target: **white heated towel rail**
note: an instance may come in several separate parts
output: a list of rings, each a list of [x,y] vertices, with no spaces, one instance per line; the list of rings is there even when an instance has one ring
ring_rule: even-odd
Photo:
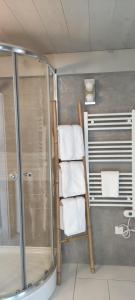
[[[92,114],[84,112],[85,147],[86,151],[87,168],[88,180],[90,203],[91,206],[110,206],[131,207],[135,207],[135,110],[132,110],[132,112],[116,113]],[[91,173],[91,164],[98,164],[98,163],[102,164],[106,163],[126,163],[130,164],[130,172],[120,173],[119,180],[119,198],[102,198],[101,177],[101,173]],[[91,140],[91,131],[123,131],[127,130],[131,132],[130,137],[132,138],[129,140],[112,140],[114,141],[106,140],[102,141],[101,139],[96,141]],[[104,165],[103,168],[104,171]]]

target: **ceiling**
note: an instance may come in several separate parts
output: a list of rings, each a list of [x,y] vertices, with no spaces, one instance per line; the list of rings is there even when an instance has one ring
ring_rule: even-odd
[[[120,49],[135,48],[135,0],[0,0],[0,42],[16,44],[38,52],[44,54],[50,53],[73,52],[77,52],[99,50],[107,50]]]

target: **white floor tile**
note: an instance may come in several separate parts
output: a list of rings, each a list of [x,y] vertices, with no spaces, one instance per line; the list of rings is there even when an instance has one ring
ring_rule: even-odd
[[[109,283],[110,299],[111,300],[135,300],[135,282],[125,281],[118,281],[110,280]]]
[[[111,266],[107,265],[103,266],[96,266],[96,271],[93,275],[90,271],[89,265],[83,264],[79,264],[78,267],[77,277],[80,278],[84,278],[103,279],[107,279],[124,280],[128,280],[135,281],[135,267],[125,266]]]
[[[55,292],[51,299],[52,300],[73,300],[74,289],[75,283],[76,272],[77,266],[76,264],[64,264],[62,268],[62,283],[60,287],[57,287]]]
[[[76,283],[75,289],[74,300],[109,300],[109,298],[108,285],[106,280],[85,279],[81,279],[77,278]]]

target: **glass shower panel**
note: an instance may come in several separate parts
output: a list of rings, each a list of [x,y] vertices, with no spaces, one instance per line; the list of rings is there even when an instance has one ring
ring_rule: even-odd
[[[47,88],[47,66],[38,60],[28,56],[18,56],[19,94],[20,92],[20,111],[21,133],[22,156],[24,203],[25,225],[25,239],[26,271],[27,283],[32,284],[46,276],[52,265],[52,231],[51,216],[52,210],[51,206],[52,201],[51,196],[51,177],[50,170],[51,170],[50,159],[49,122]]]
[[[18,213],[20,204],[18,194],[19,190],[17,157],[16,138],[15,110],[14,101],[14,94],[13,69],[12,56],[6,52],[6,56],[1,51],[0,56],[0,295],[4,296],[15,293],[17,291],[22,289],[21,276],[21,266],[20,243],[20,222]]]

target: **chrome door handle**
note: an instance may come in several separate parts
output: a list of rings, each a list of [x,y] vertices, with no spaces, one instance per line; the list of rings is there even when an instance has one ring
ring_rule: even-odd
[[[30,172],[25,172],[22,174],[26,177],[32,177],[32,173]]]
[[[17,177],[17,174],[13,173],[10,173],[9,176],[10,180],[15,181],[16,181]]]

